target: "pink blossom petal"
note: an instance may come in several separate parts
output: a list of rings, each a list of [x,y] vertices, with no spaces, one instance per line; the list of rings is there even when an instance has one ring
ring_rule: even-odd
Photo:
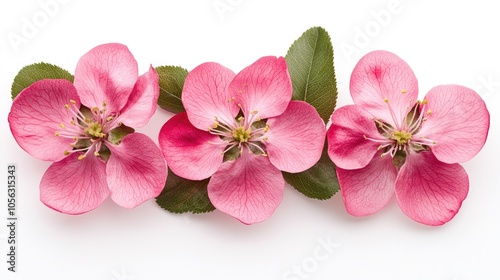
[[[449,164],[441,162],[430,152],[423,152],[418,154],[414,154],[406,158],[406,162],[402,167],[397,178],[395,191],[398,202],[403,212],[415,221],[428,225],[441,225],[452,219],[457,213],[467,195],[469,187],[468,175],[460,164]]]
[[[258,60],[238,73],[229,86],[229,91],[232,97],[235,97],[236,103],[241,105],[242,111],[248,119],[251,112],[254,112],[254,119],[260,118],[264,119],[277,116],[283,113],[286,109],[292,97],[292,85],[285,59],[282,57],[267,56],[269,57],[263,57]]]
[[[150,65],[150,70],[139,77],[136,83],[128,101],[124,108],[121,110],[120,121],[126,125],[135,128],[142,127],[147,124],[150,119],[155,112],[157,107],[157,102],[159,95],[159,90],[158,75],[153,67]]]
[[[119,112],[126,104],[137,80],[138,76],[138,67],[135,59],[126,46],[120,44],[112,43],[98,46],[94,48],[81,57],[76,68],[74,78],[74,84],[80,97],[82,104],[90,108],[96,107],[103,108],[103,102],[107,102],[107,108],[108,112],[113,113]]]
[[[81,214],[87,212],[96,208],[108,197],[109,193],[106,182],[106,166],[104,162],[95,156],[89,156],[81,160],[78,160],[79,153],[73,153],[62,160],[54,163],[47,170],[42,178],[40,185],[40,200],[49,207],[57,211],[68,214]]]
[[[426,137],[438,143],[435,145],[431,145],[431,149],[434,154],[440,161],[448,163],[454,163],[467,161],[476,155],[482,148],[486,140],[490,123],[490,118],[489,113],[484,102],[479,95],[472,90],[463,86],[453,85],[446,85],[432,88],[425,98],[428,102],[424,110],[431,114],[425,114],[427,121],[423,123],[422,130],[414,137]]]
[[[355,105],[347,105],[338,109],[332,114],[331,125],[327,132],[328,145],[328,153],[333,162],[339,167],[343,169],[358,169],[366,166],[372,159],[376,152],[380,144],[376,142],[366,139],[367,138],[378,140],[385,140],[377,130],[375,122],[371,118],[370,114],[359,106]]]
[[[392,163],[392,158],[389,156],[380,157],[381,152],[376,154],[368,165],[360,169],[350,170],[342,169],[337,167],[337,173],[344,203],[348,213],[355,216],[362,216],[374,214],[387,205],[394,193],[395,182],[397,175],[397,170]]]
[[[235,74],[229,69],[219,64],[210,62],[201,64],[192,70],[187,76],[185,80],[182,96],[182,102],[188,115],[189,120],[196,128],[207,131],[213,125],[217,118],[218,121],[229,125],[235,123],[234,119],[238,113],[239,109],[237,105],[233,102],[227,89],[228,86]]]
[[[55,135],[57,131],[65,131],[60,125],[63,124],[67,127],[71,126],[70,122],[72,117],[71,111],[64,107],[66,104],[70,104],[70,100],[74,100],[78,109],[80,105],[78,96],[74,87],[69,81],[65,80],[46,79],[34,83],[19,94],[14,101],[8,119],[13,136],[21,147],[32,156],[39,159],[49,161],[59,161],[65,157],[64,150],[72,150],[70,143],[74,142],[73,138],[58,137]]]
[[[137,133],[133,133],[126,136],[119,145],[107,144],[111,152],[111,155],[107,163],[106,171],[108,175],[107,180],[113,201],[119,205],[126,208],[133,208],[146,201],[159,195],[164,187],[167,176],[167,167],[159,149],[155,144],[148,136]]]
[[[326,131],[324,123],[314,107],[303,101],[292,101],[284,113],[276,117],[269,118],[267,122],[270,128],[266,135],[268,139],[266,142],[267,153],[272,164],[282,171],[291,172],[300,172],[309,169],[320,159],[325,140]]]
[[[159,143],[163,154],[171,170],[179,176],[192,180],[200,180],[205,179],[213,175],[219,168],[223,160],[223,152],[227,144],[217,136],[196,128],[189,122],[186,112],[174,116],[166,122],[160,131],[159,138]]]
[[[394,54],[386,51],[375,51],[369,53],[362,57],[354,69],[351,77],[350,86],[351,95],[355,104],[361,106],[366,110],[374,117],[383,119],[386,123],[401,125],[403,119],[416,101],[418,96],[418,82],[413,72],[407,63]],[[391,114],[389,107],[393,110],[394,114]],[[384,102],[387,97],[388,103]]]
[[[233,161],[224,162],[218,171],[211,178],[208,185],[208,194],[211,201],[216,208],[225,213],[232,216],[246,224],[251,224],[263,221],[270,217],[282,200],[285,182],[280,171],[270,163],[266,157],[254,155],[245,151],[240,158]]]

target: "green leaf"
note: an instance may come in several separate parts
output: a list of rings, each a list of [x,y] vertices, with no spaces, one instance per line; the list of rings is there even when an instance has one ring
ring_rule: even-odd
[[[189,71],[181,67],[173,66],[160,66],[155,68],[159,76],[160,95],[158,101],[158,105],[162,108],[170,112],[175,113],[179,113],[185,111],[185,110],[181,101],[181,97],[182,91],[184,84],[185,79]]]
[[[283,175],[287,183],[293,186],[297,190],[308,197],[323,200],[331,198],[339,189],[339,184],[337,179],[335,166],[328,156],[327,149],[327,142],[325,144],[322,155],[318,163],[306,171],[298,173],[291,173],[283,172]]]
[[[156,199],[156,203],[161,207],[173,213],[180,213],[191,212],[195,214],[210,212],[216,209],[209,200],[207,192],[207,186],[210,179],[206,179],[201,181],[194,181],[185,179],[176,175],[169,169],[167,180],[164,188],[160,195]]]
[[[37,63],[26,66],[21,69],[14,79],[11,89],[11,95],[13,100],[23,89],[28,87],[35,82],[44,79],[66,79],[73,83],[74,76],[67,71],[63,69],[58,66],[42,62],[41,63]]]
[[[116,145],[119,145],[124,137],[136,131],[132,128],[122,124],[122,125],[114,129],[109,132],[107,140]]]
[[[318,27],[314,27],[301,34],[303,35],[292,44],[287,53],[286,58],[293,86],[293,100],[300,100],[305,101],[315,107],[322,119],[327,123],[336,106],[337,90],[333,60],[333,49],[330,37],[325,29]]]

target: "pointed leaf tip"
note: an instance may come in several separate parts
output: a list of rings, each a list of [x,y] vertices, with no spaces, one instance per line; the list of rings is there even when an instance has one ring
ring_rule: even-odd
[[[337,93],[337,88],[333,60],[333,48],[329,34],[323,27],[313,27],[304,32],[291,46],[288,51],[286,57],[287,63],[293,86],[293,95],[292,99],[305,101],[314,106],[326,124],[327,123],[336,106]]]

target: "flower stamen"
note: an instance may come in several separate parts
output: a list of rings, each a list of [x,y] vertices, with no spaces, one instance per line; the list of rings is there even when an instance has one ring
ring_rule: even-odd
[[[245,148],[250,152],[258,155],[268,156],[263,143],[269,139],[265,136],[271,127],[258,117],[258,110],[253,110],[242,116],[240,115],[231,122],[227,122],[216,116],[213,124],[207,129],[211,134],[219,136],[225,143],[215,142],[210,144],[226,146],[222,152],[223,154],[230,153],[229,158],[233,158],[235,154],[233,149],[238,147],[240,156]]]
[[[396,115],[392,107],[389,102],[389,100],[386,96],[386,98],[384,98],[384,101],[387,105],[390,112],[392,118],[396,126],[399,126],[399,123],[397,121]]]
[[[75,140],[68,145],[72,148],[63,152],[66,156],[72,153],[79,152],[85,152],[77,157],[81,160],[85,158],[91,153],[97,157],[101,156],[100,151],[102,146],[108,135],[109,131],[122,125],[117,118],[118,114],[107,114],[107,103],[105,100],[102,104],[102,108],[94,107],[90,109],[90,112],[85,112],[86,108],[81,109],[76,106],[77,102],[74,100],[69,100],[69,103],[63,106],[73,115],[68,123],[60,123],[59,126],[61,130],[55,131],[55,136],[71,139]]]

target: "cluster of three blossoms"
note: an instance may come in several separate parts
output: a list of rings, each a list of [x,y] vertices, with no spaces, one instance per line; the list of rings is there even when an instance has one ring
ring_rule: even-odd
[[[192,180],[210,179],[207,190],[211,203],[218,209],[247,224],[260,222],[268,218],[281,202],[285,185],[281,171],[294,173],[304,171],[313,166],[321,157],[327,128],[313,106],[303,101],[292,101],[292,84],[284,57],[263,57],[237,74],[217,63],[203,63],[189,72],[184,84],[182,100],[185,111],[174,116],[164,124],[159,136],[160,150],[149,137],[133,131],[147,123],[155,111],[159,93],[158,76],[152,66],[147,73],[138,76],[137,63],[127,48],[119,44],[108,44],[96,47],[83,56],[77,64],[73,83],[66,80],[47,79],[36,82],[21,92],[14,101],[9,118],[12,133],[21,147],[36,158],[54,162],[43,176],[40,185],[41,200],[48,206],[63,213],[80,214],[96,208],[110,195],[112,200],[123,207],[132,208],[158,195],[164,187],[167,176],[167,166],[180,177]],[[418,91],[416,79],[406,63],[391,53],[375,52],[364,57],[356,67],[351,80],[351,93],[356,105],[342,107],[334,113],[328,133],[329,155],[336,165],[346,209],[353,215],[367,215],[377,211],[387,204],[394,191],[404,212],[413,219],[426,224],[442,224],[453,217],[467,193],[468,184],[465,172],[457,163],[473,157],[484,144],[489,125],[489,116],[484,103],[473,91],[455,85],[433,89],[421,103],[416,101]],[[476,120],[474,132],[462,122],[455,122],[453,127],[444,129],[438,123],[458,117]],[[470,138],[458,133],[473,133]],[[468,140],[454,143],[460,137]]]

